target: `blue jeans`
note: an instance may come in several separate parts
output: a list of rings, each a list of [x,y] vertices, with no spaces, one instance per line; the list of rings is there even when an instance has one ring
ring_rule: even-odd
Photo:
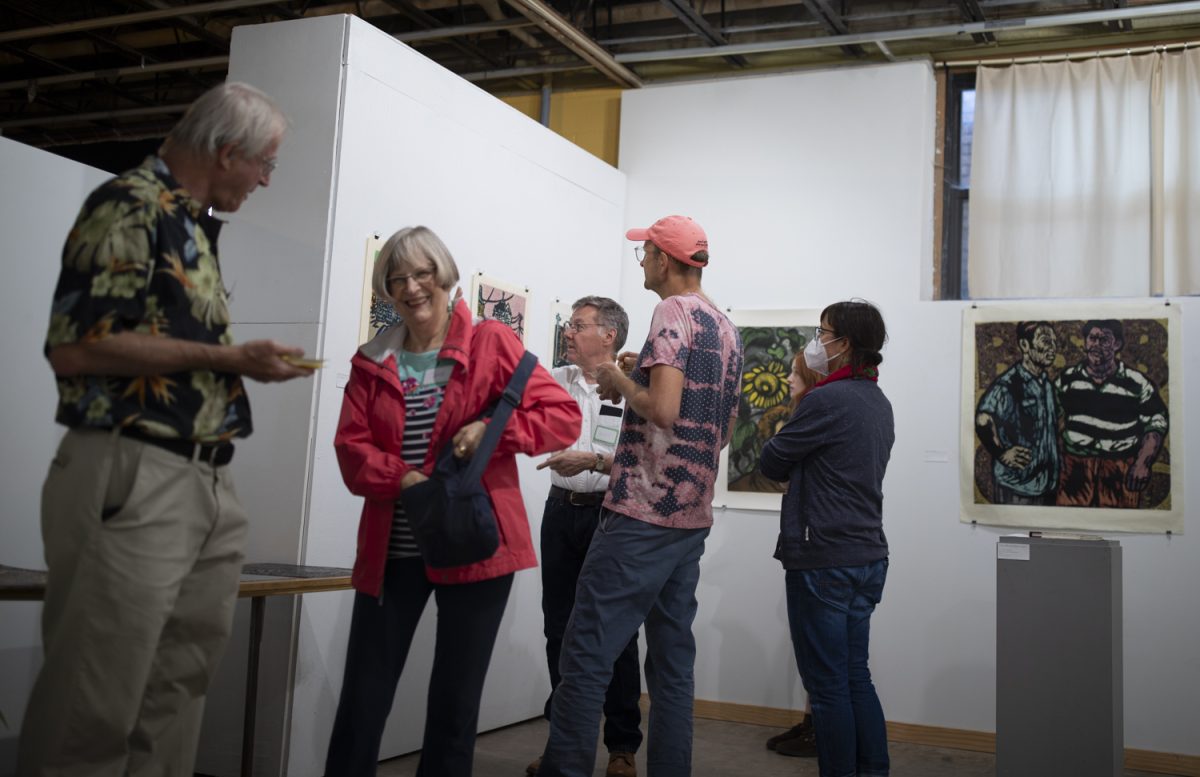
[[[699,561],[709,529],[667,529],[604,509],[578,579],[574,609],[564,635],[560,664],[561,681],[553,696],[550,733],[538,777],[591,777],[594,767],[600,717],[615,661],[644,622],[647,646],[646,678],[651,700],[648,728],[647,764],[650,777],[687,777],[691,770],[695,643],[691,628],[697,609],[695,593],[699,577]]]
[[[545,703],[544,714],[548,720],[552,715],[553,693],[560,683],[559,667],[564,634],[575,603],[577,582],[597,527],[602,508],[598,505],[576,506],[552,495],[546,502],[541,528],[542,607],[551,692]],[[609,751],[635,753],[642,743],[640,702],[641,678],[637,632],[614,662],[612,679],[607,689],[604,707],[605,724],[603,741]]]
[[[885,777],[890,771],[884,715],[868,668],[870,615],[881,599],[889,560],[883,559],[864,566],[785,571],[789,624],[799,670],[811,704],[821,777]]]

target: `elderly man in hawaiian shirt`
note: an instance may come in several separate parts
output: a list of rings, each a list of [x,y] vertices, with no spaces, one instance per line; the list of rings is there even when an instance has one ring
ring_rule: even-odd
[[[266,95],[244,84],[227,83],[199,97],[170,134],[156,156],[96,189],[88,198],[66,240],[44,349],[59,387],[56,420],[68,428],[42,488],[42,527],[49,573],[43,617],[44,660],[22,725],[17,772],[22,775],[191,775],[204,699],[215,666],[229,635],[248,525],[228,475],[234,439],[249,435],[253,427],[242,377],[279,382],[312,373],[287,361],[304,353],[271,341],[232,343],[227,296],[219,268],[216,244],[219,223],[209,211],[235,212],[255,188],[268,185],[287,120]]]

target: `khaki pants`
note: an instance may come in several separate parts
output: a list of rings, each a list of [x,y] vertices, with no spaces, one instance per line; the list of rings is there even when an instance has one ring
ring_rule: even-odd
[[[44,664],[34,686],[21,731],[17,775],[113,775],[192,775],[205,694],[213,672],[230,634],[247,525],[226,467],[214,467],[110,432],[71,430],[64,437],[42,490],[42,529],[49,575],[43,617]]]

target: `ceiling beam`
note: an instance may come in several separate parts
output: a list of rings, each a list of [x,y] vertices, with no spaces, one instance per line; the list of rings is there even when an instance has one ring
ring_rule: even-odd
[[[183,114],[190,104],[180,104],[153,106],[140,108],[111,110],[82,113],[43,116],[9,121],[0,121],[0,130],[28,127],[35,127],[75,123],[117,118],[127,118],[178,113]]]
[[[804,6],[815,19],[831,34],[837,36],[849,34],[849,30],[841,16],[829,7],[827,0],[802,0]],[[841,47],[844,53],[852,57],[858,58],[864,56],[864,51],[859,45],[845,45]]]
[[[965,37],[978,32],[990,32],[1007,29],[1038,29],[1108,22],[1115,20],[1174,16],[1200,13],[1200,0],[1184,0],[1162,5],[1146,5],[1129,8],[1098,10],[953,25],[869,32],[825,37],[811,37],[787,40],[762,41],[714,47],[699,47],[619,54],[614,57],[620,63],[635,63],[766,53],[821,48],[854,44],[870,44],[880,41],[888,42],[929,38],[954,38]]]
[[[643,84],[641,78],[614,58],[612,54],[571,24],[542,0],[506,0],[504,1],[525,16],[575,54],[594,67],[602,74],[622,87],[631,88],[640,88]]]
[[[168,8],[59,23],[0,32],[0,42],[7,42],[37,38],[42,38],[154,21],[172,19],[190,15],[265,6],[277,5],[278,0],[212,0],[212,1]]]
[[[705,18],[694,8],[689,0],[661,0],[662,4],[675,14],[684,25],[695,34],[707,42],[710,46],[727,45],[728,42],[720,32],[711,26]],[[745,67],[748,63],[743,57],[737,56],[725,57],[729,63],[737,67]]]
[[[963,17],[969,22],[982,22],[987,21],[984,13],[977,0],[955,0]],[[995,36],[990,33],[984,32],[972,34],[972,39],[978,44],[994,44],[996,41]]]
[[[171,25],[187,33],[197,39],[224,50],[228,50],[229,40],[207,29],[195,16],[190,14],[169,20]],[[172,8],[163,0],[138,0],[142,5],[153,8],[160,9]]]
[[[127,76],[148,75],[184,70],[212,68],[217,67],[228,67],[229,57],[226,55],[139,66],[65,73],[61,75],[22,79],[0,82],[0,92],[35,87],[57,85],[103,79],[113,79]]]
[[[591,69],[589,65],[574,62],[570,64],[558,65],[546,65],[510,68],[501,70],[466,73],[461,74],[462,78],[468,81],[475,82],[550,75],[558,73],[579,71]]]
[[[1132,31],[1132,24],[1129,19],[1113,20],[1108,23],[1111,29],[1120,32],[1127,32]],[[1113,9],[1125,8],[1127,4],[1127,0],[1101,0],[1101,7]]]
[[[386,4],[425,30],[432,30],[447,29],[437,18],[419,8],[410,0],[385,0]],[[489,54],[482,48],[468,41],[451,40],[450,45],[460,52],[471,58],[482,61],[486,65],[493,68],[501,68],[507,66]],[[526,88],[536,88],[537,84],[528,83]]]
[[[534,26],[532,21],[523,18],[511,18],[452,26],[447,26],[393,34],[394,38],[402,42],[409,43],[439,40],[461,36],[517,29]]]

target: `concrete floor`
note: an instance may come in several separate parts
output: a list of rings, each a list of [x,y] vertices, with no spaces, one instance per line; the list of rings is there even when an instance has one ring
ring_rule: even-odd
[[[782,730],[755,725],[695,719],[692,777],[818,777],[816,759],[781,756],[766,749],[764,740]],[[481,735],[477,740],[474,777],[524,777],[526,767],[542,750],[548,731],[548,723],[540,718]],[[892,742],[890,749],[893,777],[994,777],[994,755]],[[418,753],[381,762],[378,777],[412,777],[416,773]],[[603,775],[608,753],[599,747],[596,775]],[[637,757],[639,774],[645,775],[644,747]],[[1153,777],[1147,772],[1125,771],[1126,777]]]

